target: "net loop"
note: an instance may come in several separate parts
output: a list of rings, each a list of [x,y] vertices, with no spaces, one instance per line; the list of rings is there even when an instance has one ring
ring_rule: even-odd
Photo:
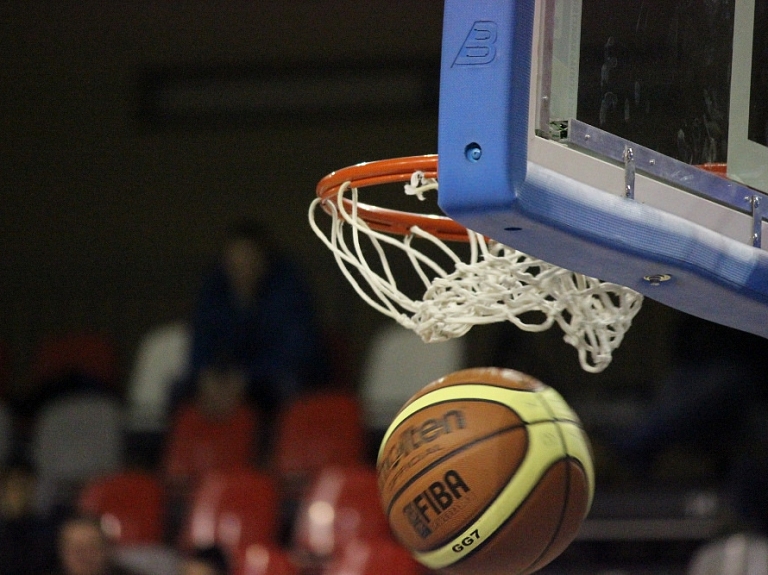
[[[427,177],[423,171],[417,170],[411,175],[410,182],[405,184],[404,189],[406,195],[416,196],[419,200],[423,201],[426,199],[424,194],[429,191],[433,191],[438,189],[438,183],[437,179]]]
[[[610,364],[613,351],[618,348],[642,304],[643,296],[630,288],[588,277],[542,261],[469,230],[461,237],[448,236],[453,243],[458,240],[468,243],[468,253],[462,258],[444,239],[416,224],[402,224],[393,232],[378,219],[369,217],[377,209],[359,202],[359,189],[349,179],[339,185],[336,193],[314,199],[308,211],[311,228],[331,251],[339,268],[361,298],[375,309],[415,332],[426,342],[437,342],[465,335],[472,326],[507,321],[527,332],[542,332],[557,324],[562,331],[564,341],[577,349],[580,364],[586,372],[600,373]],[[420,297],[409,297],[398,285],[390,262],[396,253],[405,256],[424,290]],[[424,201],[426,193],[438,191],[438,181],[420,169],[402,177],[406,194]],[[322,230],[315,216],[321,210],[331,215],[330,229]],[[434,217],[454,225],[453,221],[443,216]],[[415,222],[425,216],[414,215]],[[404,213],[391,211],[399,217]]]

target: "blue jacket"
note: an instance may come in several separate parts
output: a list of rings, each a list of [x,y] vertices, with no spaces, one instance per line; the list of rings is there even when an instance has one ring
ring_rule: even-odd
[[[193,333],[191,364],[193,375],[207,365],[213,364],[223,356],[246,371],[250,385],[249,392],[251,399],[268,404],[283,401],[305,386],[325,376],[324,356],[311,293],[292,261],[274,260],[251,304],[243,307],[236,300],[222,267],[217,265],[204,280],[192,321]]]

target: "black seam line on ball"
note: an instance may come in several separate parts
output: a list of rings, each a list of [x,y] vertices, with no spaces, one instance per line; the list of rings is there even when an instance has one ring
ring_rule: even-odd
[[[533,494],[532,490],[521,502],[517,509],[506,519],[501,523],[495,531],[491,533],[485,538],[475,547],[459,560],[445,567],[449,567],[458,563],[463,562],[481,550],[503,531],[504,527],[518,515],[519,511],[527,502]],[[574,463],[583,469],[583,466],[579,460],[570,456],[566,456],[554,462],[542,472],[538,479],[539,480],[543,477],[556,465],[563,462],[569,462]],[[531,565],[535,565],[549,548],[551,541],[543,553],[525,569],[530,569]],[[434,547],[427,551],[428,552],[443,546],[453,538],[450,538],[441,544]],[[556,533],[558,533],[562,526],[562,522],[558,522]],[[539,565],[536,570],[543,568],[545,565]],[[566,492],[566,501],[570,494]],[[567,474],[570,479],[570,469]],[[484,510],[476,516],[478,517],[481,515]],[[568,478],[565,482],[569,483]],[[563,510],[567,507],[564,505]]]
[[[568,455],[563,459],[566,461],[564,487],[564,499],[556,527],[548,543],[539,555],[526,569],[528,570],[539,563],[550,548],[560,533],[568,507],[571,496],[572,470],[568,462],[573,461],[580,463],[578,459],[572,457]],[[556,425],[556,430],[563,448],[564,453],[568,454],[567,441],[560,425]],[[545,401],[548,410],[551,410],[551,406]]]
[[[480,437],[448,453],[434,461],[423,469],[417,474],[409,479],[401,488],[396,491],[391,498],[386,511],[388,518],[395,503],[406,489],[429,471],[457,454],[483,442],[505,433],[519,429],[526,428],[528,424],[521,422],[521,423],[506,427],[495,431],[485,436]]]
[[[581,461],[573,457],[568,454],[567,445],[561,428],[558,424],[556,427],[563,453],[562,457],[554,461],[545,469],[541,472],[536,481],[536,486],[541,480],[557,463],[570,461],[573,462],[583,469]],[[488,539],[483,541],[461,559],[462,561],[483,547],[510,521],[516,516],[519,511],[532,495],[536,488],[535,485],[533,490],[529,492],[507,519],[502,522],[494,532],[488,535]],[[567,505],[567,501],[569,496],[570,476],[570,466],[566,471],[566,489],[565,496],[566,504],[561,511],[561,515],[558,521],[555,535],[559,532]],[[470,519],[474,522],[483,515],[495,501],[495,497],[493,498]],[[455,538],[455,535],[447,537],[443,540],[435,543],[427,552],[432,551],[444,546]],[[541,558],[554,540],[554,535],[553,538],[542,553],[528,567],[535,565]],[[570,423],[570,419],[565,421],[557,419],[540,421],[538,423],[548,423],[551,421],[558,423]],[[531,425],[537,422],[528,424]]]

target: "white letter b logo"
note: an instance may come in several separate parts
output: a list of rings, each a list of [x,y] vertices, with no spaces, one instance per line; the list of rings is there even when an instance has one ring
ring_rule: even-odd
[[[496,49],[494,45],[497,39],[497,26],[495,22],[487,21],[476,21],[472,26],[454,62],[454,65],[476,65],[487,64],[494,60],[496,53]]]

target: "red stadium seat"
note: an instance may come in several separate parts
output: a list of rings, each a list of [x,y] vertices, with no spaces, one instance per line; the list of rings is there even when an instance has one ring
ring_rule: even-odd
[[[207,474],[193,492],[188,514],[183,525],[180,544],[183,549],[217,544],[232,555],[252,544],[277,544],[280,533],[279,500],[276,482],[271,476],[252,468],[243,468],[238,470],[221,471]]]
[[[81,490],[77,503],[80,511],[100,517],[107,534],[119,545],[146,545],[161,544],[164,531],[164,515],[165,505],[162,485],[152,474],[136,471],[124,471],[92,479]]]
[[[376,472],[372,466],[357,465],[344,467],[339,466],[324,468],[313,481],[302,500],[294,522],[293,547],[297,554],[309,561],[324,561],[343,552],[345,546],[352,541],[392,537],[387,520],[380,506]]]
[[[73,331],[59,335],[51,335],[41,340],[36,350],[30,367],[29,376],[33,383],[42,383],[57,379],[74,372],[100,382],[110,388],[118,384],[118,355],[115,343],[109,336],[93,331]]]
[[[323,391],[304,395],[286,407],[278,417],[274,450],[274,466],[278,475],[289,482],[302,482],[308,480],[322,468],[331,465],[346,465],[362,463],[365,455],[365,438],[361,408],[357,396],[350,392],[338,391]]]
[[[255,441],[257,425],[257,416],[255,411],[244,405],[239,407],[234,415],[224,420],[214,421],[204,416],[196,406],[190,403],[180,408],[174,415],[163,456],[162,471],[165,478],[170,484],[188,486],[193,489],[197,481],[208,472],[229,470],[251,465],[256,457],[256,448]]]

